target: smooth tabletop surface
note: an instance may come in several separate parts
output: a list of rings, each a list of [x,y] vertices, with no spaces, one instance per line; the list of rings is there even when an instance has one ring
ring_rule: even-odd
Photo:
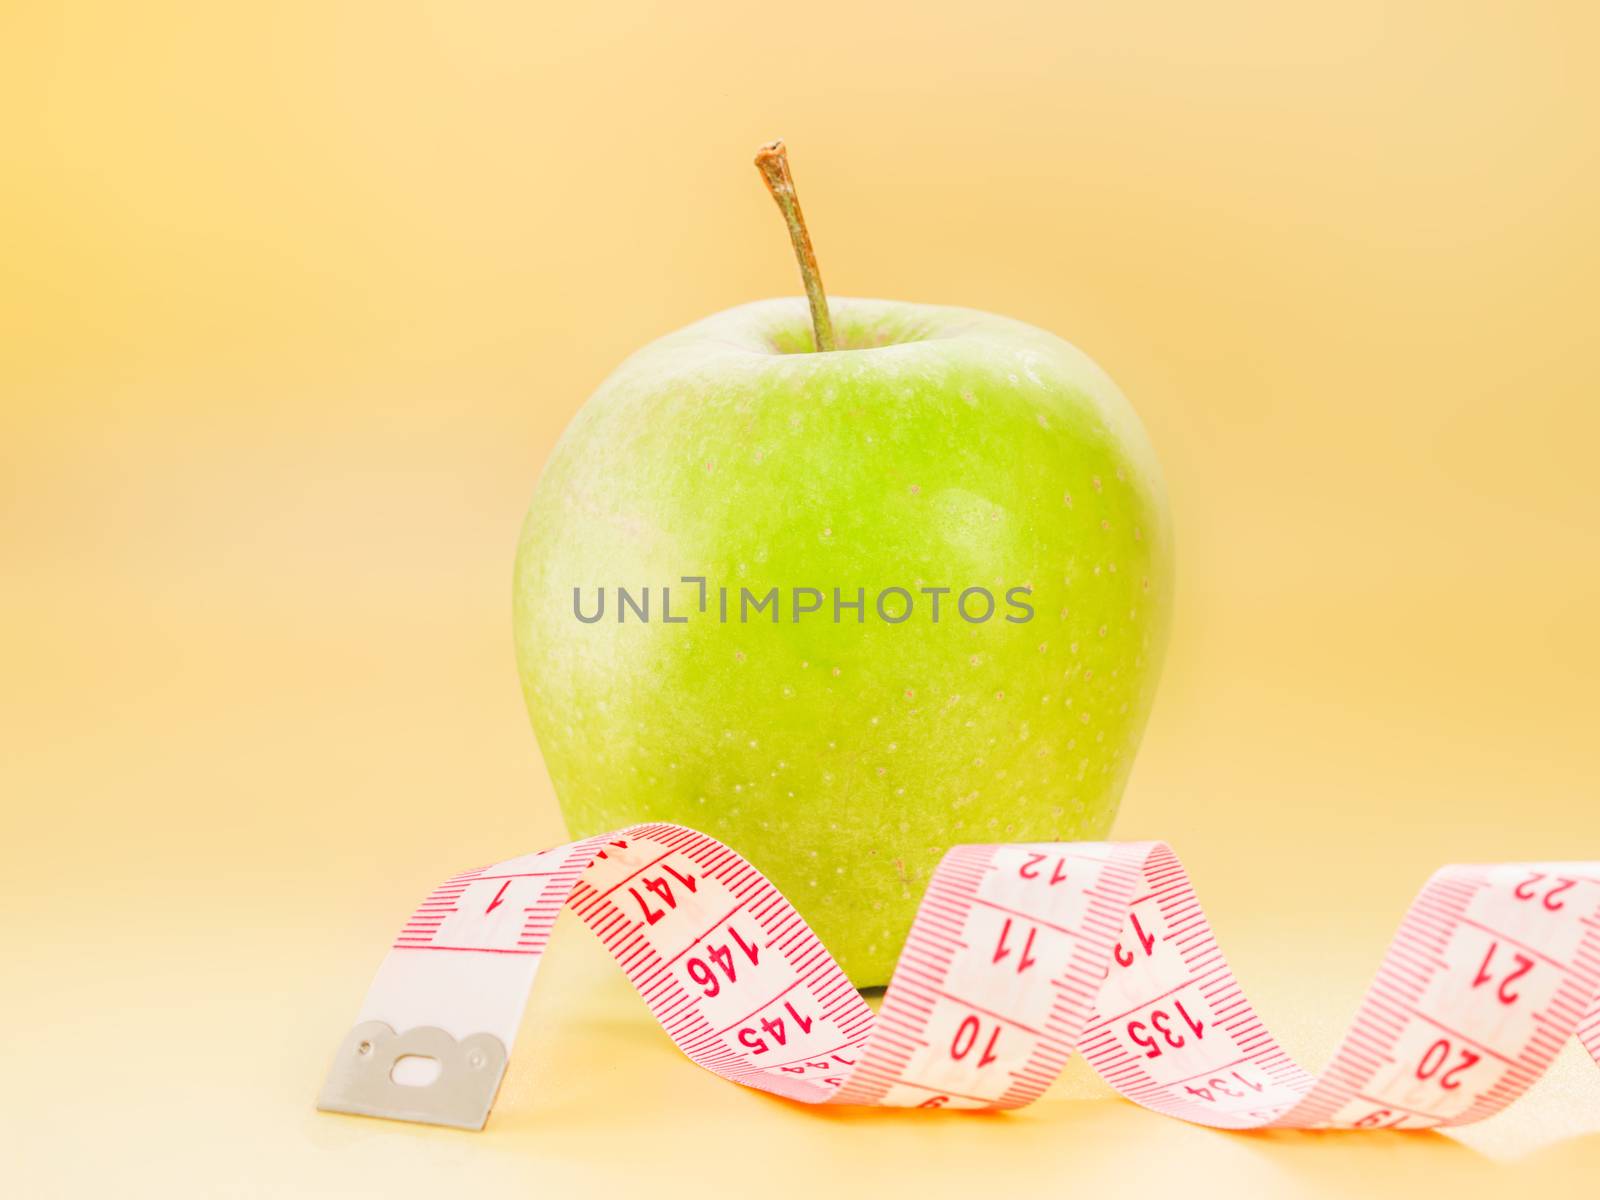
[[[249,636],[194,613],[171,636],[211,651],[186,660],[183,683],[86,728],[47,694],[52,721],[35,714],[11,749],[10,785],[43,796],[52,780],[74,784],[49,813],[27,815],[6,880],[9,907],[27,916],[12,937],[4,1039],[11,1077],[0,1134],[25,1195],[427,1196],[437,1194],[612,1195],[644,1184],[663,1197],[713,1193],[752,1172],[766,1195],[868,1194],[909,1185],[931,1196],[994,1188],[1116,1188],[1116,1194],[1401,1195],[1426,1188],[1473,1196],[1592,1178],[1600,1168],[1600,1070],[1576,1047],[1510,1112],[1460,1134],[1224,1134],[1177,1123],[1121,1101],[1077,1061],[1045,1101],[1010,1115],[811,1109],[727,1084],[682,1058],[587,930],[566,916],[538,981],[498,1104],[482,1134],[316,1113],[312,1106],[324,1072],[392,935],[422,892],[455,869],[559,839],[496,642],[487,636],[469,667],[441,645],[402,655],[391,650],[446,620],[363,628],[351,641],[274,633],[266,613]],[[1169,836],[1185,856],[1246,991],[1289,1049],[1313,1067],[1329,1055],[1411,891],[1439,859],[1571,844],[1556,821],[1443,836],[1371,784],[1372,754],[1341,761],[1303,731],[1363,746],[1385,742],[1387,718],[1317,715],[1264,687],[1177,721],[1181,677],[1167,698],[1118,833]],[[1376,760],[1414,808],[1450,807],[1484,823],[1514,796],[1548,795],[1574,785],[1558,763],[1514,773],[1478,752],[1479,773],[1437,770],[1455,743],[1440,729],[1408,734],[1432,753],[1390,750]],[[97,656],[62,632],[22,649],[53,666],[53,687],[92,688]],[[1231,750],[1229,727],[1270,728],[1267,743]],[[158,675],[170,648],[122,652]],[[1224,814],[1243,807],[1262,815],[1235,830]],[[57,631],[63,614],[31,613],[37,627]],[[430,687],[413,693],[420,657]],[[260,690],[241,699],[240,672]],[[345,682],[323,684],[332,661]]]

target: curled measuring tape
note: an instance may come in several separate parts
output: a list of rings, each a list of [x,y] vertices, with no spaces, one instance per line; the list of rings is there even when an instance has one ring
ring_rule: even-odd
[[[560,908],[570,906],[600,937],[676,1044],[699,1065],[743,1084],[809,1103],[998,1109],[1023,1105],[1043,1094],[1074,1048],[1123,1096],[1156,1111],[1209,1126],[1419,1129],[1477,1121],[1505,1107],[1530,1085],[1571,1035],[1600,1061],[1600,862],[1453,866],[1435,873],[1415,900],[1332,1063],[1317,1077],[1296,1066],[1261,1023],[1225,963],[1182,866],[1164,843],[962,845],[948,852],[932,877],[879,1012],[870,1009],[792,906],[751,864],[713,838],[681,826],[645,824],[460,874],[434,889],[399,933],[338,1053],[318,1103],[322,1109],[481,1129],[493,1102],[536,970]]]

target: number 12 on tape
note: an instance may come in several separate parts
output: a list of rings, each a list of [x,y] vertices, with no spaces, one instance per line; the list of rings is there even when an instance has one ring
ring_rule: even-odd
[[[1573,1036],[1600,1062],[1600,862],[1447,866],[1415,898],[1334,1060],[1317,1076],[1292,1061],[1262,1024],[1224,961],[1182,865],[1165,843],[978,844],[953,848],[934,872],[880,1010],[874,1015],[793,907],[750,863],[715,839],[684,827],[648,823],[456,875],[432,890],[400,930],[334,1060],[318,1104],[326,1110],[473,1128],[485,1124],[556,916],[569,907],[598,935],[673,1041],[694,1061],[732,1081],[808,1103],[995,1109],[1023,1106],[1044,1092],[1075,1048],[1116,1091],[1147,1108],[1217,1128],[1422,1129],[1478,1121],[1511,1103]]]

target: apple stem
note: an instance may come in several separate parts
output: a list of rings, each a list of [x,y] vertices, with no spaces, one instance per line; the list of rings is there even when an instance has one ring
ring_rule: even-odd
[[[799,202],[783,141],[779,139],[762,146],[756,155],[755,163],[786,221],[809,304],[816,346],[819,351],[833,351],[836,345],[831,318],[818,265]]]

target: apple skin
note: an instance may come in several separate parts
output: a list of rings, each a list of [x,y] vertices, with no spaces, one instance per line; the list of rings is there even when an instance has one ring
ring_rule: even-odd
[[[837,297],[831,304],[841,350],[815,354],[806,305],[797,298],[750,303],[709,317],[640,349],[604,382],[564,433],[541,476],[521,534],[514,581],[515,640],[525,700],[570,833],[581,837],[647,819],[683,823],[724,839],[780,886],[860,988],[886,984],[932,868],[951,844],[1101,839],[1109,830],[1154,696],[1173,598],[1172,526],[1157,463],[1139,419],[1106,374],[1071,344],[1027,324],[973,310]],[[993,619],[972,624],[951,607],[959,590],[984,586],[998,602]],[[912,592],[914,616],[896,625],[878,619],[873,598],[889,586]],[[737,620],[739,588],[759,596],[775,585],[786,612]],[[617,586],[651,593],[651,621],[616,620]],[[791,588],[820,588],[824,608],[790,621]],[[1007,622],[1006,590],[1031,585],[1032,620]],[[574,617],[574,588],[591,617],[599,588],[608,589],[605,619],[587,625]],[[850,600],[866,588],[865,621],[848,608],[833,622],[832,588]],[[923,587],[950,586],[936,623]],[[718,621],[717,586],[731,589],[730,620]],[[676,624],[660,620],[661,587],[670,590]],[[707,577],[706,613],[685,576]]]

